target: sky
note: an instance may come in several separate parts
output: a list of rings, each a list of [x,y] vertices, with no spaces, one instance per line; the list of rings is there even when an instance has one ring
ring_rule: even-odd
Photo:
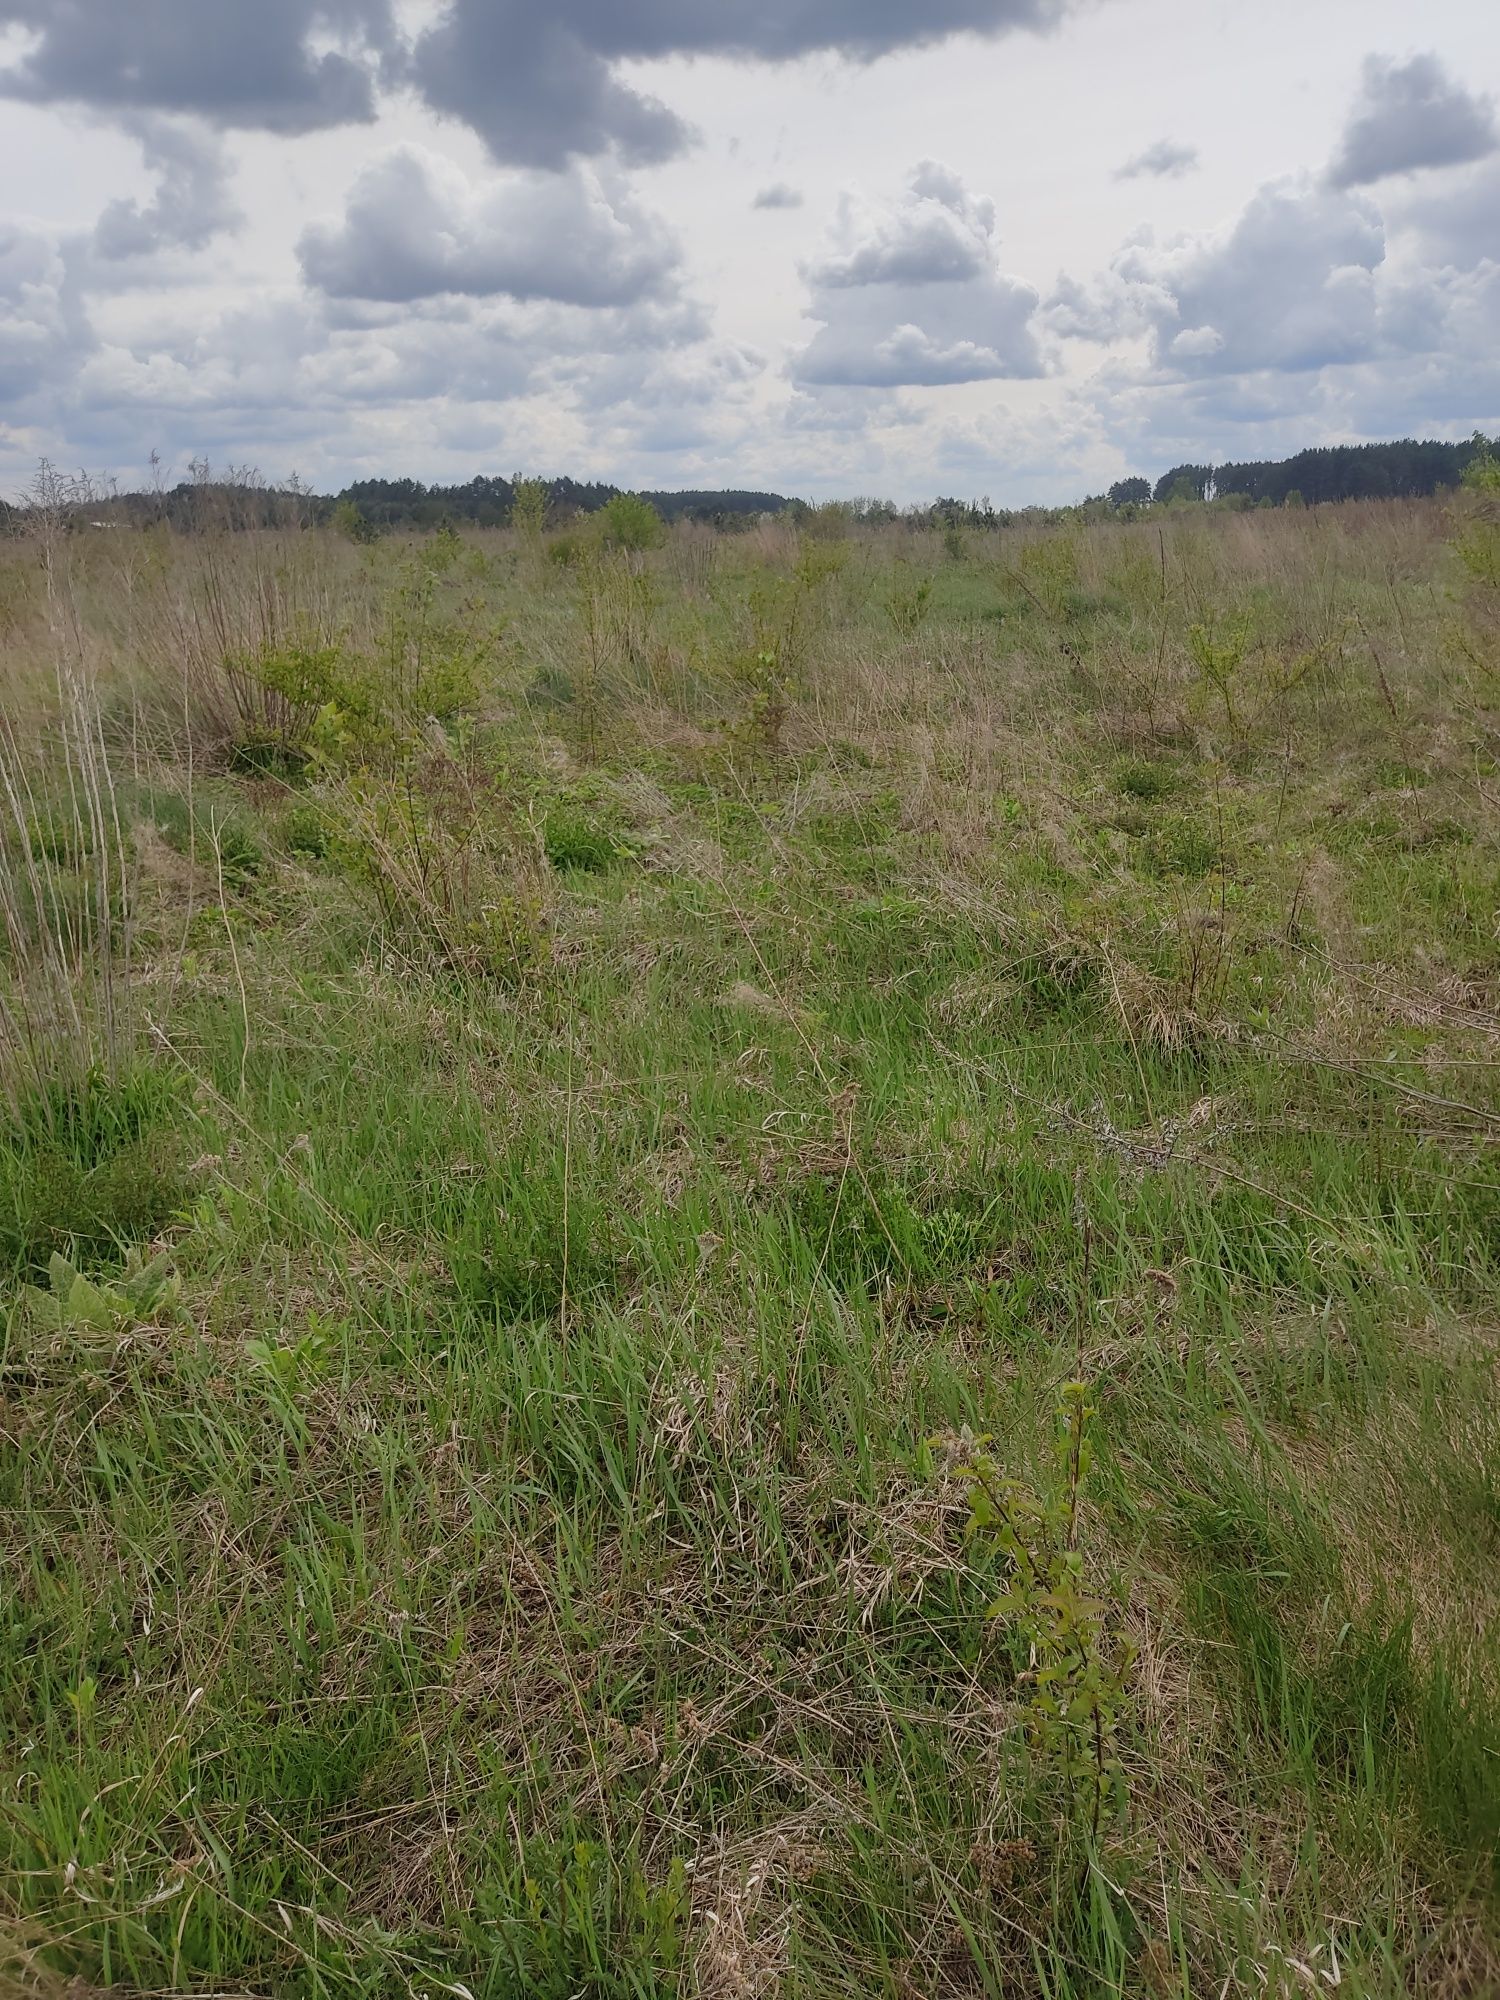
[[[1500,5],[1487,0],[1038,0],[254,0],[0,0],[0,492],[22,491],[40,459],[143,484],[154,452],[171,480],[195,458],[333,490],[358,477],[408,475],[431,483],[520,470],[654,488],[743,486],[806,495],[1056,503],[1177,464],[1283,456],[1308,444],[1500,431]]]

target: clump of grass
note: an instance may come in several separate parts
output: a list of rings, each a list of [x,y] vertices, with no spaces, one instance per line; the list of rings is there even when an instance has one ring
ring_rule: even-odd
[[[575,809],[560,806],[547,813],[543,830],[545,851],[553,867],[565,871],[596,872],[609,868],[618,858],[618,850],[609,833]]]
[[[148,1244],[169,1222],[186,1197],[180,1095],[156,1070],[138,1069],[117,1074],[95,1070],[76,1080],[56,1081],[17,1100],[0,1134],[0,1268],[33,1274],[45,1271],[52,1256],[76,1254],[92,1262],[123,1255],[130,1247]]]
[[[1158,803],[1174,795],[1181,787],[1181,775],[1173,766],[1157,762],[1134,761],[1123,764],[1116,776],[1116,788],[1126,797],[1147,804]]]

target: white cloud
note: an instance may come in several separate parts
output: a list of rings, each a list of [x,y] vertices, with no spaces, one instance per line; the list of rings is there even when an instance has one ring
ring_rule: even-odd
[[[1416,258],[1424,265],[1469,271],[1487,260],[1500,265],[1500,158],[1468,170],[1428,177],[1411,188],[1398,188],[1386,197],[1384,205],[1392,230],[1411,240]]]
[[[1144,232],[1121,252],[1105,280],[1062,286],[1047,306],[1052,329],[1100,342],[1109,354],[1090,391],[1101,419],[1136,452],[1152,437],[1171,441],[1159,455],[1197,459],[1276,456],[1329,436],[1341,440],[1471,428],[1500,411],[1500,365],[1492,330],[1500,311],[1500,262],[1467,256],[1464,268],[1437,260],[1426,205],[1408,208],[1403,225],[1407,254],[1390,256],[1385,219],[1369,195],[1302,178],[1261,188],[1234,222],[1219,230],[1160,243]],[[1146,336],[1145,358],[1132,362],[1120,342],[1130,334]]]
[[[793,374],[800,383],[851,386],[944,385],[1041,374],[1042,364],[1033,326],[1039,296],[1032,287],[1003,273],[998,266],[995,205],[971,193],[949,168],[926,160],[913,169],[902,197],[892,204],[873,204],[846,196],[841,202],[828,249],[808,267],[809,316],[822,323],[819,331],[794,359]]]

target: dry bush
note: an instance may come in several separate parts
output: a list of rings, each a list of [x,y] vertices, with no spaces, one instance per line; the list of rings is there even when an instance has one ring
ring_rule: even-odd
[[[331,859],[372,895],[391,943],[455,973],[516,981],[548,956],[551,891],[535,828],[512,812],[492,775],[452,751],[437,729],[394,770],[353,772],[326,783],[319,798],[329,829]]]

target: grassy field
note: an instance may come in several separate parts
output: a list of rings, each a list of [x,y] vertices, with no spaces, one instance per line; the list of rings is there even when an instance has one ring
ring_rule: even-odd
[[[985,533],[849,532],[836,515],[736,536],[584,530],[354,543],[320,531],[66,534],[46,518],[1,549],[0,964],[0,1991],[568,2000],[576,1996],[1473,1996],[1500,1992],[1500,846],[1495,529],[1481,498]]]

